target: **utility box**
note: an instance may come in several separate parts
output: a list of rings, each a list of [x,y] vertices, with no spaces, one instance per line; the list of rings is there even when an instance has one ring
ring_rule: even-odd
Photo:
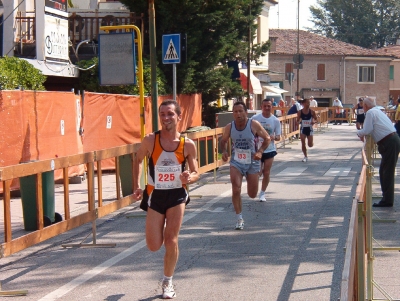
[[[223,112],[219,113],[216,113],[216,127],[223,127],[233,121],[233,112]],[[248,110],[248,117],[250,118],[254,115],[262,112],[260,111],[262,110]]]

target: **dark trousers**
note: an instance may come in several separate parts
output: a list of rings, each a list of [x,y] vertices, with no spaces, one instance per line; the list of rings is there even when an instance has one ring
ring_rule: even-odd
[[[400,121],[399,121],[395,123],[395,127],[398,135],[400,138]]]
[[[380,182],[383,197],[381,201],[387,204],[394,204],[394,196],[395,174],[395,170],[400,150],[400,140],[399,136],[395,134],[386,139],[378,145],[378,150],[382,157],[379,170]]]
[[[343,114],[342,116],[342,113],[336,113],[335,116],[335,118],[342,118]],[[335,124],[340,123],[338,124],[342,124],[342,120],[335,120]]]

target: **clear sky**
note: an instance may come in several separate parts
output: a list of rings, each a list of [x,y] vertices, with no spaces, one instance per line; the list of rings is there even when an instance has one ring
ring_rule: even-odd
[[[279,0],[279,5],[271,6],[269,16],[270,20],[269,23],[270,28],[292,29],[296,29],[297,27],[298,0]],[[306,27],[313,27],[313,23],[309,21],[311,14],[309,10],[309,6],[313,5],[317,5],[316,0],[300,0],[300,29],[304,29]]]

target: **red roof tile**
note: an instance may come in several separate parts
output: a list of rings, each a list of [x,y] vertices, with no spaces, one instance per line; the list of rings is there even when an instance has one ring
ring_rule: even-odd
[[[299,54],[317,55],[364,56],[372,57],[381,56],[389,56],[389,55],[380,53],[376,51],[358,46],[322,36],[317,34],[302,30],[299,30]],[[276,38],[276,50],[269,52],[276,54],[297,54],[297,45],[298,33],[297,29],[270,29],[269,34],[271,39]]]
[[[382,55],[389,55],[400,59],[400,45],[391,45],[389,46],[380,48],[376,50],[376,51]]]

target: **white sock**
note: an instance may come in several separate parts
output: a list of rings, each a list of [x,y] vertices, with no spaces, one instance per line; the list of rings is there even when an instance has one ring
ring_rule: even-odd
[[[238,213],[240,214],[236,214],[237,216],[238,221],[239,219],[243,219],[242,214],[243,213]]]
[[[166,282],[169,284],[172,284],[172,280],[173,276],[168,277],[164,275],[163,279],[163,283],[167,283]]]

